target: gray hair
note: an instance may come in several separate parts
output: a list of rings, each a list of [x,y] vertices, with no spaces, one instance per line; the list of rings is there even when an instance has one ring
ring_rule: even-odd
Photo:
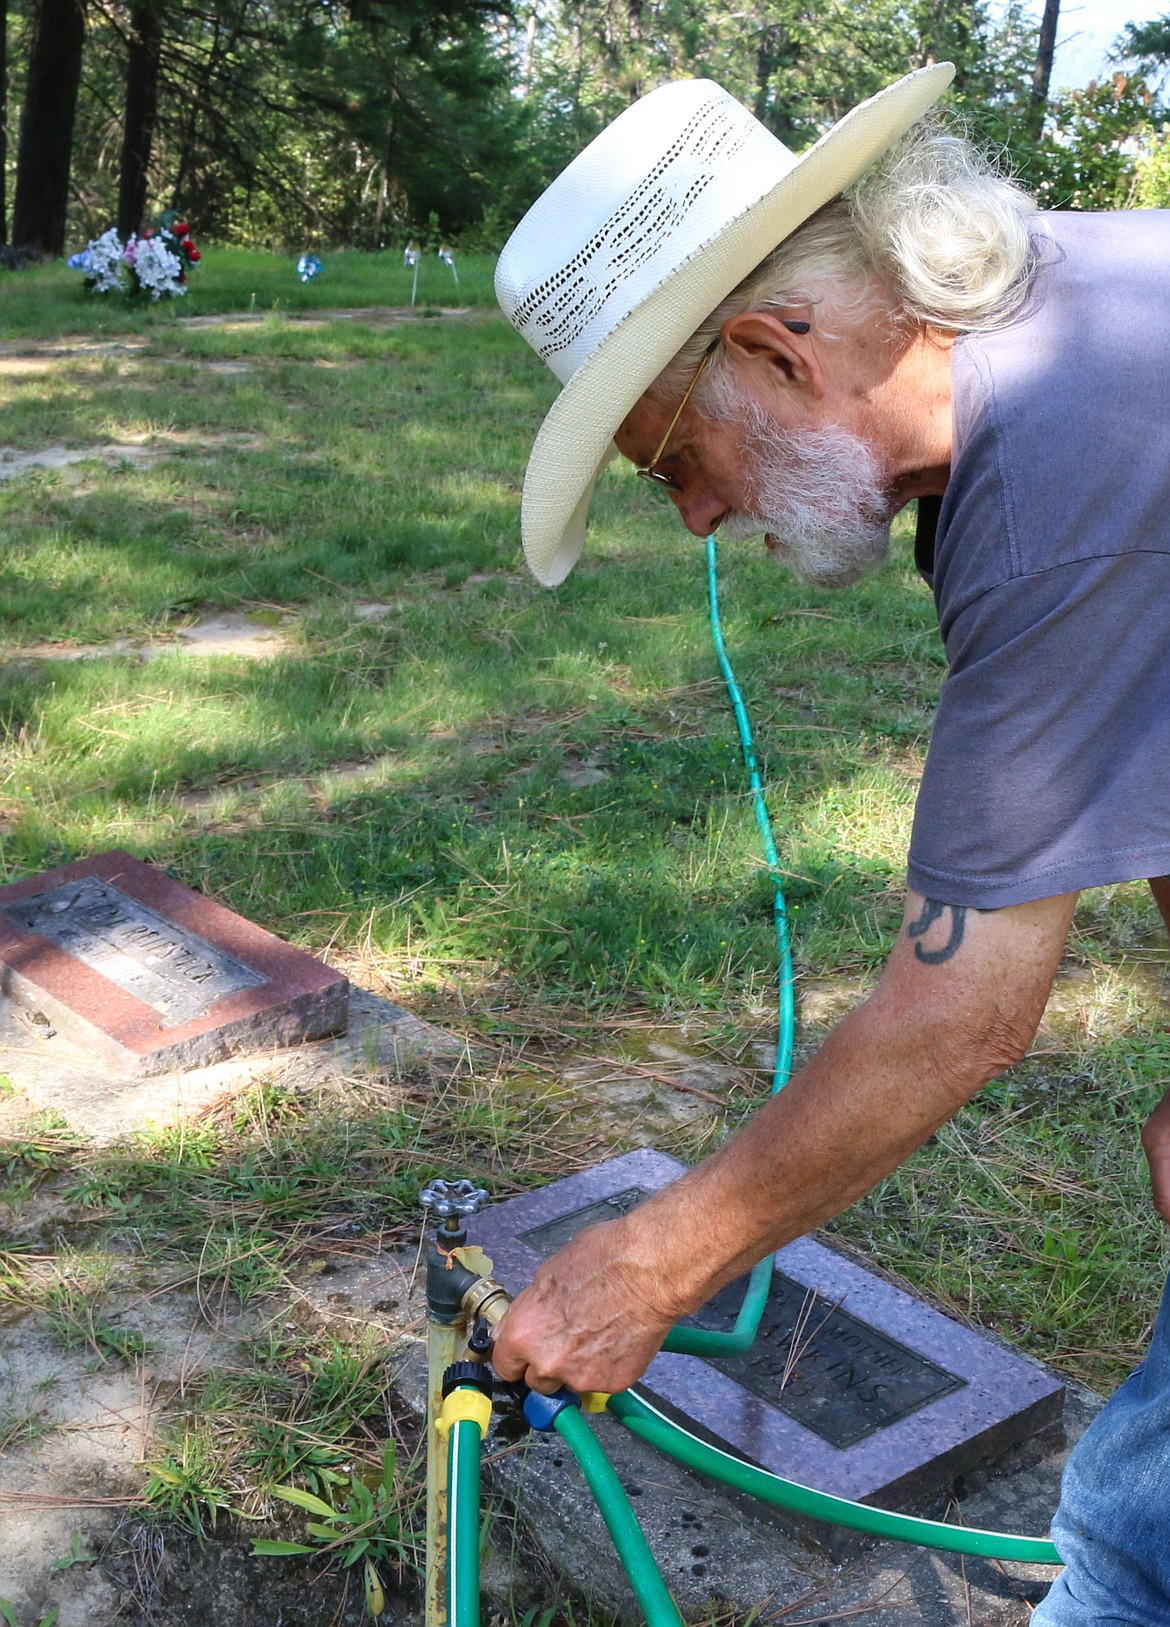
[[[971,143],[929,118],[919,122],[897,146],[875,163],[847,193],[827,204],[790,235],[713,311],[652,386],[653,395],[673,393],[706,350],[715,346],[724,320],[743,311],[798,307],[815,307],[818,331],[834,339],[860,321],[883,316],[895,331],[930,326],[954,332],[984,331],[1006,325],[1023,301],[1042,254],[1043,238],[1030,218],[1037,205],[1027,193],[998,174]],[[716,405],[721,390],[717,356],[700,386],[704,401]]]

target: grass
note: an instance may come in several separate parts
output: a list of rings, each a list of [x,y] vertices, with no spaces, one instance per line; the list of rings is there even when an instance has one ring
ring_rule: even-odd
[[[211,245],[204,248],[204,258],[191,274],[187,294],[177,301],[128,300],[120,296],[96,295],[84,289],[84,276],[57,261],[15,273],[0,272],[0,333],[6,338],[75,334],[98,339],[112,335],[165,332],[182,319],[228,312],[251,316],[308,313],[351,307],[410,306],[414,273],[404,267],[401,247],[374,253],[340,250],[322,254],[324,269],[316,280],[302,284],[295,270],[298,255]],[[493,306],[493,257],[485,254],[456,255],[458,279],[431,254],[419,266],[416,309],[425,313],[453,306]]]
[[[603,1130],[560,1075],[580,1055],[631,1057],[663,1030],[736,1067],[726,1106],[662,1133],[667,1150],[693,1157],[764,1092],[775,1019],[769,892],[732,724],[710,652],[701,551],[620,467],[601,480],[590,547],[577,573],[553,596],[525,576],[517,546],[518,480],[553,384],[491,309],[488,262],[461,263],[460,318],[296,321],[297,313],[406,302],[405,274],[395,256],[329,255],[321,282],[303,288],[279,257],[210,250],[182,315],[255,309],[261,320],[222,327],[185,326],[174,310],[94,302],[58,267],[0,278],[0,327],[22,342],[0,365],[5,445],[94,451],[94,459],[0,484],[0,876],[4,881],[110,845],[126,847],[472,1040],[492,1067],[435,1093],[369,1074],[318,1100],[265,1084],[192,1125],[97,1149],[48,1116],[30,1120],[0,1150],[7,1234],[0,1291],[100,1362],[149,1360],[149,1336],[118,1306],[117,1285],[146,1272],[150,1292],[194,1292],[206,1316],[256,1318],[235,1360],[177,1395],[144,1484],[150,1507],[204,1536],[226,1509],[254,1515],[287,1483],[348,1509],[376,1482],[389,1433],[383,1382],[363,1341],[284,1324],[290,1274],[407,1237],[418,1187],[432,1174],[471,1174],[501,1196],[636,1140],[638,1125]],[[835,1228],[920,1288],[1084,1380],[1107,1387],[1137,1358],[1165,1266],[1165,1242],[1149,1203],[1135,1132],[1164,1086],[1164,950],[1146,890],[1120,886],[1083,898],[1060,986],[1032,1058],[997,1083]],[[943,654],[904,534],[889,567],[846,597],[795,587],[751,544],[722,550],[725,632],[751,714],[786,876],[806,1046],[871,983],[898,928],[905,847]],[[217,610],[242,610],[289,641],[273,661],[190,656],[173,642],[184,625]],[[113,639],[155,642],[152,660],[114,651],[78,661],[51,657]],[[417,1493],[411,1440],[398,1440],[395,1475],[404,1509]],[[46,1241],[31,1219],[48,1197],[67,1219]],[[111,347],[43,346],[32,341],[80,333]],[[101,461],[109,447],[146,447],[150,459]]]

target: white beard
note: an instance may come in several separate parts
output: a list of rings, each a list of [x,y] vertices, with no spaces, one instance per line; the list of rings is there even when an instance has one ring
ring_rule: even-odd
[[[731,513],[721,522],[721,533],[738,540],[764,532],[775,558],[807,582],[820,587],[839,588],[854,584],[885,560],[890,543],[890,507],[877,458],[865,440],[839,427],[794,431],[782,430],[754,399],[724,384],[712,406],[714,415],[734,429],[751,471],[747,494],[752,512]]]

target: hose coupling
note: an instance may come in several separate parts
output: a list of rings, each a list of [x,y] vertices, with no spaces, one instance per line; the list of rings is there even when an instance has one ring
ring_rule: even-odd
[[[566,1408],[580,1405],[580,1399],[573,1391],[563,1388],[551,1395],[546,1395],[530,1390],[524,1400],[523,1411],[525,1419],[532,1428],[542,1431],[553,1430],[556,1419]]]
[[[493,1390],[493,1376],[482,1362],[472,1360],[455,1362],[448,1366],[444,1373],[441,1387],[444,1400],[454,1390],[462,1385],[476,1389],[490,1398]]]
[[[483,1390],[467,1380],[458,1382],[445,1396],[442,1407],[435,1421],[435,1429],[440,1438],[445,1440],[456,1423],[467,1420],[477,1423],[481,1437],[486,1435],[492,1414],[492,1404],[490,1398]],[[446,1377],[443,1385],[446,1391]],[[453,1364],[459,1366],[473,1364]]]
[[[510,1303],[510,1297],[501,1285],[490,1276],[477,1278],[462,1294],[462,1309],[470,1321],[474,1322],[481,1318],[492,1327],[502,1319]]]

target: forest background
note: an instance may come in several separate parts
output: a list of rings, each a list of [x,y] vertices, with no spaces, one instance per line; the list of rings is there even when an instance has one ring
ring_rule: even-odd
[[[0,0],[0,238],[11,264],[31,253],[58,257],[115,224],[124,238],[168,206],[182,211],[202,239],[270,246],[380,248],[416,236],[492,251],[547,181],[623,106],[666,79],[707,74],[729,87],[784,141],[799,151],[848,108],[909,68],[948,58],[959,67],[951,99],[977,138],[1004,153],[1009,167],[1052,208],[1170,204],[1170,104],[1165,99],[1170,17],[1119,26],[1112,71],[1084,88],[1049,93],[1060,0],[1048,0],[1039,16],[1017,0],[993,8],[983,0],[822,0],[488,0],[122,0]]]

